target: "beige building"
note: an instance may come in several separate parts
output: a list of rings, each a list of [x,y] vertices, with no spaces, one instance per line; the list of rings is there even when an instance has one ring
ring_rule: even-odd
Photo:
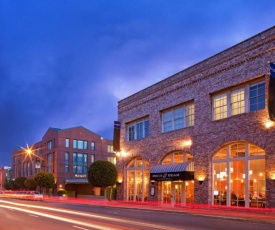
[[[164,204],[203,204],[254,207],[275,207],[275,122],[270,120],[267,106],[270,71],[269,61],[275,61],[275,26],[186,69],[118,102],[118,120],[121,124],[120,147],[118,165],[121,184],[118,188],[118,199],[141,201],[158,201]]]

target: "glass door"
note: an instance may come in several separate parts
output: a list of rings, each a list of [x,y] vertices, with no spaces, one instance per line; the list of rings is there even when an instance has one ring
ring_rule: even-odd
[[[169,181],[164,181],[166,182],[162,182],[162,202],[165,204],[171,204],[171,182]]]

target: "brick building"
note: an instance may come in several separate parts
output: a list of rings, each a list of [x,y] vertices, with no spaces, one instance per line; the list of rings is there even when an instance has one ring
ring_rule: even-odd
[[[81,196],[95,194],[90,184],[88,183],[87,174],[90,164],[97,160],[107,160],[115,164],[116,160],[115,154],[113,152],[112,140],[108,140],[81,126],[72,128],[65,129],[49,128],[40,141],[27,148],[17,148],[13,151],[12,158],[12,178],[23,177],[32,178],[37,172],[44,171],[49,172],[53,174],[56,182],[56,187],[55,192],[60,189],[66,189],[69,196],[74,196],[76,193]],[[31,150],[29,153],[27,149]]]
[[[11,167],[7,166],[4,166],[0,168],[0,191],[1,191],[5,188],[3,187],[5,182],[8,181],[10,181],[11,177]]]
[[[235,206],[256,207],[275,207],[275,127],[274,122],[270,120],[267,107],[268,89],[270,73],[269,61],[275,61],[275,26],[267,30],[186,69],[169,77],[118,102],[118,120],[121,124],[120,141],[121,150],[118,154],[119,179],[122,183],[118,188],[118,195],[119,199],[142,201],[150,200],[170,204],[181,204],[190,203]]]

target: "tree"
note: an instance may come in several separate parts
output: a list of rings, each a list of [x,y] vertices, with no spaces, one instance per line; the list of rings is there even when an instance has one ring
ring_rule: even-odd
[[[10,182],[6,179],[3,185],[3,188],[6,190],[11,190],[9,183]]]
[[[34,179],[36,183],[40,188],[40,192],[41,192],[41,188],[45,188],[48,195],[49,189],[54,188],[55,184],[53,175],[51,173],[47,172],[38,172],[34,177]]]
[[[14,190],[18,189],[16,184],[14,180],[10,180],[8,183],[8,188],[9,186],[10,190]]]
[[[14,182],[16,185],[17,189],[25,189],[26,187],[24,185],[25,180],[28,178],[25,177],[17,177],[14,181]]]
[[[106,198],[106,190],[108,186],[111,186],[115,185],[117,179],[118,173],[116,168],[114,164],[108,161],[100,160],[96,161],[90,165],[88,173],[88,180],[91,185],[95,187],[105,188],[104,189],[104,193]]]
[[[37,186],[36,181],[32,178],[28,178],[30,179],[26,179],[24,183],[24,185],[27,189],[31,190],[35,190]]]

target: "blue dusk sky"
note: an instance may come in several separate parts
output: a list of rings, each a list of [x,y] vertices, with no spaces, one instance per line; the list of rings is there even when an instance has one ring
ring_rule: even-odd
[[[25,147],[39,141],[50,127],[65,129],[78,126],[82,126],[108,139],[113,139],[113,123],[117,118],[117,107],[118,101],[222,51],[273,26],[275,21],[275,1],[255,0],[110,0],[0,0],[0,118],[0,166],[11,166],[11,157],[14,147]]]

